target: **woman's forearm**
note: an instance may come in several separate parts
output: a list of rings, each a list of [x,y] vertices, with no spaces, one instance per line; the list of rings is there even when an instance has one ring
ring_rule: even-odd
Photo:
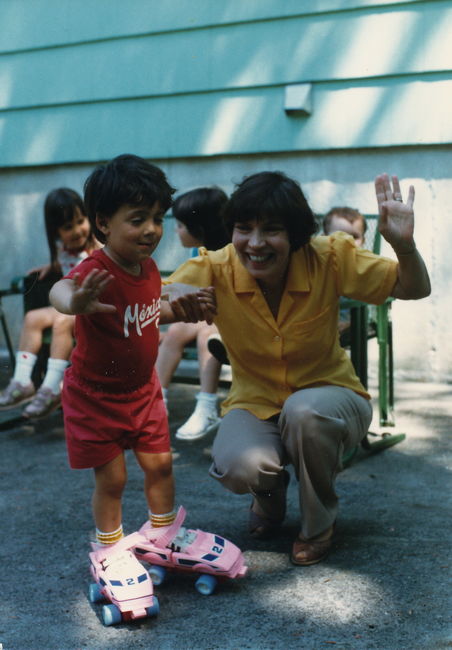
[[[398,261],[398,279],[391,295],[395,298],[404,300],[415,299],[420,299],[428,296],[431,292],[431,286],[428,272],[423,259],[413,241],[413,248],[409,251],[399,252],[395,250]]]

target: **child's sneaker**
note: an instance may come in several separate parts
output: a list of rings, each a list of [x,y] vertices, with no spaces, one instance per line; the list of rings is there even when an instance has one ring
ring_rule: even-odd
[[[35,393],[35,388],[32,382],[25,386],[17,381],[11,380],[8,385],[0,395],[0,410],[10,409],[30,401]]]
[[[136,556],[152,565],[149,572],[155,584],[161,584],[165,575],[165,568],[188,572],[194,572],[203,574],[196,583],[196,587],[200,593],[207,595],[213,592],[216,585],[217,579],[236,578],[245,577],[247,570],[243,555],[238,547],[221,536],[199,530],[186,529],[182,526],[186,513],[184,508],[180,506],[175,521],[169,526],[158,528],[152,528],[150,522],[145,523],[139,532],[143,538],[135,545],[133,550]]]
[[[148,572],[140,563],[130,549],[144,540],[139,533],[134,533],[123,538],[111,546],[101,546],[97,544],[92,544],[93,551],[89,555],[91,564],[90,571],[96,583],[90,585],[89,598],[91,602],[97,602],[103,599],[109,600],[112,604],[103,606],[102,617],[105,625],[111,625],[123,621],[155,615],[159,613],[159,605],[158,600],[153,594],[153,585]]]
[[[31,419],[43,417],[48,415],[58,408],[61,404],[61,394],[54,394],[50,388],[41,386],[36,393],[32,400],[23,411],[23,416]]]
[[[216,410],[208,409],[198,403],[197,407],[188,420],[176,432],[175,436],[178,440],[189,441],[193,441],[201,438],[213,431],[217,429],[221,420],[218,416]]]

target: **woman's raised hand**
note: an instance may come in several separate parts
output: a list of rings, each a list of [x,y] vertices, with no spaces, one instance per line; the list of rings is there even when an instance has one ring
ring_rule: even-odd
[[[414,217],[413,206],[415,193],[413,185],[409,186],[408,196],[405,203],[403,200],[398,177],[396,176],[389,177],[388,174],[383,174],[376,177],[375,182],[375,188],[379,214],[379,231],[397,253],[404,254],[412,252],[415,248],[414,236]]]

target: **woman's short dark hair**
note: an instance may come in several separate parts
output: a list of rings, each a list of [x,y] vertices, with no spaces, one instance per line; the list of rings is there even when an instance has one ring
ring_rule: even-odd
[[[108,218],[112,217],[122,205],[151,206],[159,202],[161,209],[166,212],[172,204],[172,194],[176,191],[169,184],[164,173],[161,169],[142,158],[131,154],[124,154],[115,158],[106,164],[97,166],[84,183],[84,202],[92,228],[98,240],[105,244],[105,235],[97,228],[96,217],[101,216]]]
[[[265,220],[276,218],[282,222],[287,231],[292,252],[308,243],[311,237],[317,230],[316,220],[299,184],[282,172],[274,172],[261,172],[244,178],[242,182],[237,185],[225,209],[224,218],[227,229],[232,234],[235,223],[253,220]]]
[[[190,234],[209,250],[216,250],[225,246],[230,242],[230,237],[225,227],[222,216],[223,211],[228,199],[226,193],[218,187],[202,187],[187,192],[181,195],[173,203],[172,214],[176,219],[185,225]]]

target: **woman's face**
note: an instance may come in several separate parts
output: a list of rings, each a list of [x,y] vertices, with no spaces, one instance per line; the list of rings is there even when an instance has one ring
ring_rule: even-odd
[[[176,219],[176,231],[178,235],[182,245],[187,248],[198,247],[202,245],[202,242],[201,242],[191,235],[185,224]]]
[[[289,263],[291,249],[286,228],[281,221],[276,218],[265,220],[253,220],[235,223],[232,235],[232,242],[242,264],[254,279],[266,286],[272,286],[279,285],[284,282]]]

